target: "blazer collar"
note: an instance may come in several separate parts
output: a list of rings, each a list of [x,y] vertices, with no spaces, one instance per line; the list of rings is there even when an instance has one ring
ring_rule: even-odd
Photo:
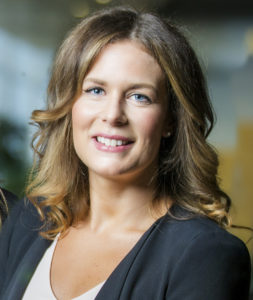
[[[37,266],[43,255],[52,242],[48,240],[43,239],[39,234],[34,240],[31,246],[22,259],[19,264],[15,272],[12,277],[12,280],[9,282],[2,299],[9,300],[17,299],[21,299]]]

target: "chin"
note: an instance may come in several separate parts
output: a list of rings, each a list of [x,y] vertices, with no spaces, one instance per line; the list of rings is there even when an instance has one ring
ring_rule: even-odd
[[[118,178],[120,179],[122,177],[127,176],[128,172],[121,170],[114,169],[114,170],[109,168],[109,167],[103,170],[99,169],[101,170],[94,170],[90,171],[90,172],[100,176],[101,177],[108,178],[112,178],[110,179],[116,178],[114,179]]]
[[[116,163],[118,164],[107,164],[103,165],[95,166],[92,168],[88,166],[89,171],[90,175],[94,174],[96,176],[103,177],[106,179],[118,179],[120,180],[124,178],[128,178],[135,174],[137,169],[132,166],[132,167],[125,167],[119,162]]]

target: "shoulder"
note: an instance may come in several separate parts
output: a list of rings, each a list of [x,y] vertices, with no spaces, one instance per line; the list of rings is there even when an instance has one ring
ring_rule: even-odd
[[[0,233],[0,267],[1,271],[0,278],[0,292],[3,288],[12,278],[17,270],[18,266],[23,265],[25,256],[27,259],[25,262],[29,268],[35,260],[41,257],[41,253],[47,248],[48,244],[41,238],[39,234],[42,224],[35,208],[32,204],[25,199],[22,199],[17,202],[4,224]]]
[[[30,242],[33,238],[37,237],[42,224],[41,223],[39,216],[34,206],[26,199],[21,199],[14,205],[9,216],[8,217],[3,226],[0,234],[1,250],[0,252],[4,252],[5,246],[8,250],[9,255],[13,250],[13,255],[16,250],[15,246],[21,243],[25,244]]]
[[[4,228],[8,228],[13,227],[11,228],[17,227],[21,230],[28,230],[32,229],[37,226],[41,226],[39,215],[36,209],[32,203],[26,198],[24,198],[19,200],[14,203],[10,213],[3,227],[3,230],[7,230]]]
[[[162,256],[167,269],[169,270],[169,287],[177,286],[180,282],[181,289],[177,290],[178,293],[189,293],[193,289],[197,289],[199,295],[194,299],[246,299],[249,288],[250,274],[250,257],[247,249],[244,243],[239,239],[222,228],[212,220],[201,216],[196,216],[189,219],[181,220],[177,220],[165,215],[162,219],[159,225],[160,244],[162,249]],[[205,296],[208,291],[210,298]],[[165,259],[167,253],[170,257]],[[173,290],[169,289],[172,294]]]
[[[180,253],[188,253],[191,249],[200,254],[201,250],[205,249],[208,253],[214,249],[217,256],[223,253],[228,256],[231,253],[244,257],[248,260],[249,256],[248,251],[244,243],[238,238],[219,226],[217,223],[203,216],[193,216],[188,219],[180,220],[174,219],[168,216],[164,216],[160,224],[160,231],[163,236],[164,242],[167,247],[174,248],[174,250],[181,249]],[[202,255],[206,255],[207,253],[203,251]]]
[[[180,246],[198,243],[198,242],[212,239],[212,242],[216,243],[220,243],[222,242],[235,245],[240,248],[246,248],[243,242],[238,238],[230,233],[226,230],[220,226],[214,221],[204,216],[200,215],[195,215],[187,213],[184,209],[177,208],[174,219],[174,211],[173,216],[167,215],[163,216],[159,225],[160,229],[167,237],[167,238],[175,236],[181,237],[176,240],[176,245]]]

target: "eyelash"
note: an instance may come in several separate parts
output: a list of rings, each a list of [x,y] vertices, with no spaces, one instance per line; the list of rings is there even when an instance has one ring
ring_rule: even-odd
[[[101,93],[94,93],[95,89],[96,90],[100,92],[104,91],[102,88],[98,87],[92,87],[94,88],[90,88],[83,91],[85,93],[89,93],[94,95],[98,95]]]
[[[133,93],[135,94],[131,94],[128,98],[132,98],[134,95],[134,100],[139,103],[147,104],[151,104],[152,102],[152,100],[147,96],[140,93]],[[103,88],[97,87],[93,87],[91,88],[90,88],[83,90],[83,93],[86,93],[91,94],[97,96],[97,95],[101,95],[101,92],[104,92]],[[135,98],[140,97],[144,99],[145,100],[139,100]],[[98,93],[94,92],[97,91]]]
[[[131,97],[134,96],[135,96],[135,100],[140,103],[152,103],[151,99],[145,95],[138,93],[134,93],[136,94],[132,94]],[[138,100],[137,101],[136,96],[139,97],[144,98],[144,100]]]

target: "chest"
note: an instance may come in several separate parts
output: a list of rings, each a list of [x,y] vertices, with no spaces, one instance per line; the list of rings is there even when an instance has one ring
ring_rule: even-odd
[[[93,236],[83,232],[81,237],[75,233],[71,234],[64,238],[59,240],[58,241],[53,254],[51,265],[50,279],[52,289],[57,298],[62,300],[76,297],[86,292],[105,281],[124,258],[128,254],[139,238],[138,234],[129,235],[128,238],[113,237]]]
[[[166,231],[161,225],[159,220],[159,226],[156,222],[135,244],[136,238],[135,234],[131,240],[130,238],[129,252],[125,249],[117,260],[123,258],[120,262],[116,262],[110,268],[109,275],[99,278],[98,281],[107,279],[95,300],[127,300],[131,299],[136,300],[142,299],[144,291],[146,300],[162,299],[167,287],[167,279],[177,259],[172,253],[180,254],[180,251],[173,251],[174,248]],[[22,243],[22,251],[17,252],[21,255],[15,255],[15,249],[11,246],[10,253],[10,258],[15,270],[8,262],[9,270],[5,277],[5,286],[1,293],[0,298],[8,300],[17,299],[21,299],[23,294],[41,259],[50,244],[47,240],[41,239],[36,232],[33,232],[33,242],[28,241]],[[80,261],[83,254],[84,259],[89,265],[88,251],[93,252],[95,244],[98,252],[103,254],[100,257],[103,264],[108,264],[107,260],[104,255],[106,253],[105,248],[109,249],[114,259],[114,253],[112,245],[121,245],[120,239],[109,242],[104,239],[94,240],[90,239],[86,236],[85,242],[80,244],[73,240],[64,247],[64,251],[58,251],[62,253],[61,258],[55,252],[54,255],[51,268],[51,287],[53,287],[55,293],[56,284],[52,285],[53,280],[54,264],[58,261],[62,269],[61,275],[68,281],[67,286],[70,284],[68,274],[72,272],[72,264],[81,250],[84,250],[76,261],[80,267]],[[86,266],[82,262],[82,277],[86,279],[90,277],[89,272],[85,270]],[[72,291],[72,295],[81,295],[86,290],[92,286],[91,284],[76,294]],[[28,235],[26,231],[22,236],[22,241],[28,239]],[[94,270],[94,266],[90,262],[90,271]],[[58,246],[58,250],[62,250],[61,245],[59,240]],[[23,274],[30,274],[30,277],[24,277]],[[95,264],[99,259],[94,256]],[[85,287],[87,281],[80,284]],[[79,248],[79,244],[81,248],[76,253],[75,251]],[[69,258],[65,260],[65,255],[69,256]],[[93,282],[93,287],[97,283],[98,282]],[[167,247],[168,242],[171,247]],[[165,244],[165,235],[167,241]],[[17,242],[12,244],[16,246]],[[90,247],[84,247],[90,244]],[[67,260],[69,261],[68,267]]]

